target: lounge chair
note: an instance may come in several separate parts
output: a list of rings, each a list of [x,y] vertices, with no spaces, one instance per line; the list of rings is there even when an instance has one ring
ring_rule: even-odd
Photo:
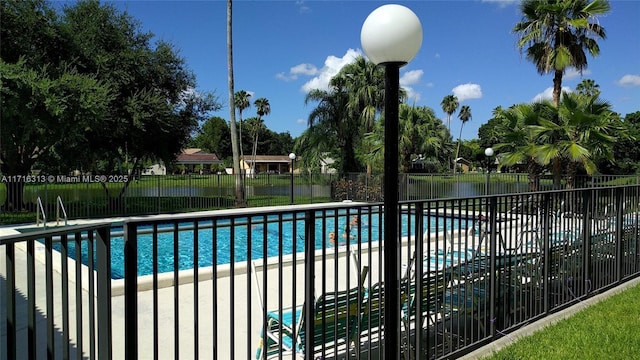
[[[351,345],[358,338],[360,316],[363,302],[366,296],[363,285],[368,272],[368,267],[364,266],[362,270],[359,286],[348,290],[326,293],[317,298],[314,303],[313,326],[314,332],[313,336],[314,344],[312,350],[306,342],[306,322],[310,319],[304,311],[304,306],[282,312],[267,312],[267,321],[255,357],[259,359],[281,352],[291,352],[299,354],[322,352],[326,353],[331,350],[336,354],[340,351],[351,351]]]

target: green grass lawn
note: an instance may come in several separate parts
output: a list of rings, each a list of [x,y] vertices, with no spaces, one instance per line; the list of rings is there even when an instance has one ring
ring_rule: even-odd
[[[496,360],[511,359],[640,359],[640,285],[635,286],[585,309],[570,317],[533,334],[519,340],[491,356],[483,359]]]

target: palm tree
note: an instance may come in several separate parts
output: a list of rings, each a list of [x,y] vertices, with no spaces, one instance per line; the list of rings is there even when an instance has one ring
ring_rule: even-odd
[[[259,98],[254,101],[254,105],[256,109],[258,117],[257,122],[253,128],[253,135],[254,139],[253,143],[252,160],[252,174],[255,175],[255,163],[257,148],[258,136],[260,131],[263,126],[263,121],[262,117],[266,115],[270,114],[271,110],[270,105],[268,99],[264,98]]]
[[[250,94],[244,90],[239,90],[241,91],[236,92],[234,98],[235,107],[238,109],[239,115],[239,139],[240,157],[244,160],[243,150],[242,145],[242,114],[243,110],[247,109],[251,105],[250,100],[251,94]]]
[[[501,156],[500,159],[501,163],[506,166],[511,166],[519,164],[526,164],[530,191],[538,191],[540,175],[544,167],[538,162],[538,147],[540,143],[538,136],[533,132],[533,127],[538,125],[541,117],[544,112],[539,110],[544,104],[536,104],[521,104],[515,105],[507,109],[497,109],[497,113],[494,114],[494,118],[499,118],[503,120],[496,130],[504,135],[502,143],[495,144],[494,148],[500,151]]]
[[[235,179],[235,207],[246,207],[246,202],[242,177],[240,171],[240,159],[238,139],[238,135],[236,127],[235,114],[234,89],[233,60],[232,24],[232,0],[227,0],[227,49],[228,71],[228,89],[229,99],[230,121],[231,140],[232,144],[233,168]]]
[[[588,97],[575,93],[568,94],[564,93],[556,121],[541,119],[538,126],[534,126],[534,135],[538,137],[543,144],[538,147],[538,159],[544,165],[551,163],[558,163],[566,165],[566,188],[573,188],[575,175],[578,169],[582,168],[590,175],[596,172],[597,168],[594,159],[601,158],[613,161],[613,146],[618,136],[625,136],[621,134],[622,124],[616,114],[611,111],[611,104],[600,99],[598,95]]]
[[[400,104],[398,117],[399,123],[399,172],[406,173],[411,167],[411,157],[421,156],[422,158],[432,160],[436,163],[443,163],[451,152],[449,138],[446,128],[442,122],[436,117],[435,113],[431,108],[411,106],[406,104]],[[371,143],[371,152],[366,155],[371,158],[372,162],[382,163],[384,150],[384,118],[376,124],[374,131],[365,136],[365,140]]]
[[[605,31],[596,20],[596,16],[605,14],[611,9],[608,0],[594,0],[590,2],[586,0],[523,0],[520,6],[523,16],[521,21],[514,26],[512,32],[519,34],[518,48],[522,51],[526,46],[526,57],[535,64],[537,70],[541,75],[553,73],[553,103],[558,107],[560,102],[563,74],[567,68],[572,67],[581,72],[587,68],[587,59],[585,49],[593,56],[597,56],[600,50],[595,38],[606,39]]]
[[[338,155],[336,159],[336,166],[339,174],[361,171],[356,158],[355,143],[359,135],[359,120],[350,116],[347,108],[350,97],[344,77],[334,77],[330,82],[330,90],[322,90],[318,89],[310,91],[305,98],[305,105],[312,101],[319,103],[309,114],[308,121],[309,128],[300,146],[306,149],[311,145],[316,146],[318,151]]]
[[[458,115],[458,118],[462,121],[461,125],[460,130],[457,147],[456,154],[454,161],[454,169],[453,167],[454,173],[456,170],[456,166],[458,159],[461,142],[461,136],[464,124],[468,121],[471,120],[472,116],[470,108],[468,105],[463,105],[465,106],[462,106]]]
[[[369,133],[373,131],[376,119],[376,115],[382,111],[384,103],[384,72],[381,67],[377,66],[360,55],[354,62],[343,67],[337,76],[343,77],[349,93],[349,99],[347,105],[347,109],[350,117],[359,118],[362,133]],[[365,159],[367,166],[367,174],[370,175],[372,170],[372,166],[371,162]],[[372,150],[364,148],[363,153],[368,153]],[[369,143],[365,141],[361,146],[368,146]]]
[[[441,103],[442,110],[447,114],[447,129],[450,133],[450,121],[452,114],[454,114],[457,110],[459,106],[458,98],[456,96],[452,95],[448,95],[443,98],[443,99]]]
[[[590,97],[598,95],[601,93],[599,86],[594,80],[590,79],[583,79],[576,87],[576,91],[581,94]]]

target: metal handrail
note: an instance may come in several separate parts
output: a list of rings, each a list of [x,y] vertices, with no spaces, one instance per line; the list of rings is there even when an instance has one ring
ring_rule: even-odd
[[[38,205],[37,211],[36,226],[40,226],[40,214],[42,214],[42,218],[43,226],[46,230],[47,224],[46,226],[47,219],[46,221],[46,216],[42,202],[40,197],[38,197],[37,200],[37,207]]]
[[[58,226],[61,219],[60,216],[60,209],[62,209],[63,217],[64,215],[63,221],[64,219],[64,225],[67,226],[68,220],[67,214],[64,205],[60,196],[57,196],[56,203],[57,201],[56,210],[56,226]]]

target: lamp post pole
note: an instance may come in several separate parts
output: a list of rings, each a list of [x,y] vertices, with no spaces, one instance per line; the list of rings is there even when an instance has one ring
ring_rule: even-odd
[[[485,149],[485,155],[487,158],[487,169],[486,182],[485,195],[489,195],[490,193],[490,183],[491,163],[491,159],[494,154],[494,150],[490,147]]]
[[[400,303],[399,294],[400,277],[399,260],[400,254],[398,220],[398,154],[399,68],[414,58],[422,43],[422,27],[418,18],[410,9],[400,5],[388,4],[375,9],[366,19],[361,30],[361,42],[364,51],[373,64],[385,66],[385,87],[384,116],[385,120],[384,157],[384,229],[383,233],[385,306],[384,313],[384,359],[397,359],[399,352]]]
[[[290,182],[290,205],[294,205],[294,165],[296,157],[295,153],[291,153],[290,152],[289,157],[291,161]]]

